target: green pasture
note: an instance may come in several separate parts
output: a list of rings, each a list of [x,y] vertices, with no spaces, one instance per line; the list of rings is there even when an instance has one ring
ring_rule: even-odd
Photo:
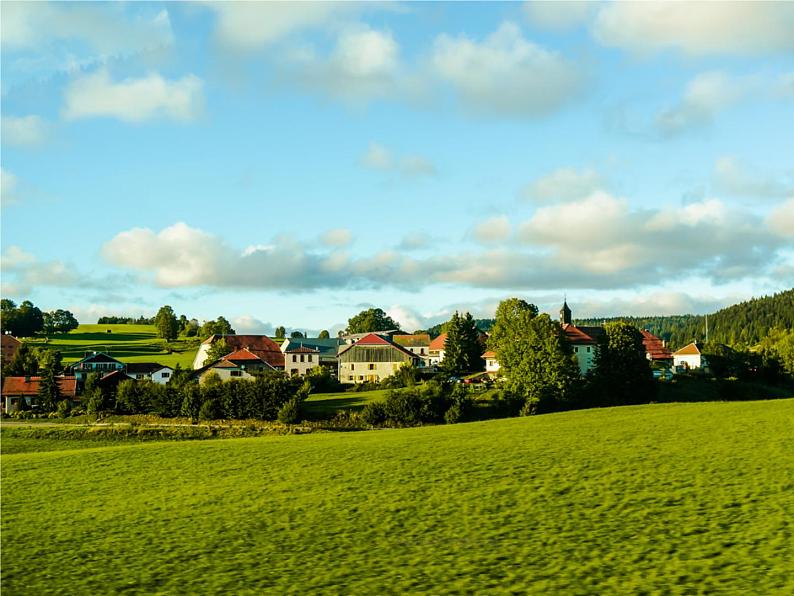
[[[83,324],[67,334],[52,335],[47,338],[24,340],[31,345],[45,346],[62,351],[64,363],[71,363],[83,358],[86,352],[97,351],[108,352],[112,356],[126,362],[154,362],[173,367],[179,364],[184,368],[191,368],[198,346],[183,339],[171,343],[172,353],[168,351],[165,341],[157,336],[156,328],[151,325],[116,324],[110,325]]]
[[[312,394],[303,404],[303,411],[308,418],[317,418],[330,417],[340,410],[360,411],[366,404],[375,401],[384,401],[390,390],[378,390],[355,392],[322,393]]]
[[[794,399],[771,401],[652,405],[592,410],[475,423],[407,429],[205,441],[157,442],[2,455],[2,591],[7,594],[226,593],[408,593],[726,593],[781,594],[794,592]]]

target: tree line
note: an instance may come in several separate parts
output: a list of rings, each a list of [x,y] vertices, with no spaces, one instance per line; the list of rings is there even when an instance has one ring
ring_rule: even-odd
[[[30,301],[24,301],[18,306],[10,299],[2,299],[0,307],[1,311],[0,326],[2,333],[8,333],[17,337],[32,337],[39,333],[51,334],[56,333],[66,333],[78,327],[79,323],[70,311],[61,309],[43,312]]]

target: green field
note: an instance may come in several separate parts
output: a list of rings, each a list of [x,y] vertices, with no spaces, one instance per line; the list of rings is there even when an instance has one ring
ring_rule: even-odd
[[[412,429],[190,442],[158,442],[11,454],[2,456],[2,590],[8,594],[333,592],[338,593],[454,592],[515,593],[793,593],[794,581],[794,399],[737,403],[665,404],[571,412],[534,417]]]
[[[150,325],[116,324],[99,325],[83,324],[68,334],[52,335],[47,339],[46,346],[61,351],[66,364],[83,358],[86,352],[95,351],[107,352],[112,356],[124,362],[154,362],[173,367],[179,364],[184,368],[191,369],[197,349],[196,345],[183,340],[172,343],[173,349],[172,353],[168,352],[165,341],[158,337],[155,327]],[[33,346],[45,346],[44,339],[33,339],[24,341]]]

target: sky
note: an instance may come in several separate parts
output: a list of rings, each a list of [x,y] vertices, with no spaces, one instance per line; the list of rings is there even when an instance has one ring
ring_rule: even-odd
[[[2,59],[2,296],[18,302],[28,299],[44,310],[68,308],[85,324],[103,315],[152,315],[164,304],[199,321],[225,315],[239,333],[271,333],[276,325],[307,331],[336,330],[363,308],[382,307],[409,331],[446,320],[456,309],[491,318],[499,300],[516,295],[556,314],[565,296],[576,317],[700,313],[794,285],[794,3],[584,3],[146,3],[4,3],[0,7]]]

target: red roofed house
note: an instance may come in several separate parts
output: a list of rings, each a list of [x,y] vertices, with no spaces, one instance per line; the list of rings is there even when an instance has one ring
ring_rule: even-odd
[[[257,354],[246,348],[242,348],[231,353],[200,369],[196,373],[199,377],[200,383],[204,382],[209,374],[214,373],[218,375],[222,381],[237,379],[253,380],[256,372],[267,370],[272,371],[276,369]]]
[[[657,364],[672,365],[673,361],[673,354],[665,345],[663,340],[646,330],[640,330],[643,337],[643,343],[646,353],[646,357],[652,364],[657,363]]]
[[[571,317],[572,313],[565,300],[563,306],[560,312],[560,321],[563,332],[566,339],[571,346],[573,352],[576,357],[580,372],[580,374],[584,375],[591,371],[595,365],[595,357],[598,346],[598,342],[603,334],[603,328],[590,326],[573,326]]]
[[[18,377],[6,377],[3,379],[2,392],[2,407],[4,412],[9,413],[15,410],[20,400],[25,399],[28,405],[32,406],[38,403],[38,395],[41,379],[39,376],[29,377],[20,376]],[[57,380],[62,396],[71,401],[73,405],[76,400],[77,388],[77,381],[75,377],[58,377]]]
[[[3,334],[0,338],[0,347],[1,351],[0,356],[0,362],[3,364],[12,361],[22,343],[10,334]]]
[[[266,335],[212,335],[200,345],[193,363],[193,368],[197,370],[203,368],[210,346],[223,338],[231,350],[236,351],[243,349],[247,349],[275,369],[284,369],[284,356],[277,344]]]
[[[403,347],[393,342],[390,338],[371,332],[354,343],[340,348],[339,355],[339,371],[338,378],[343,383],[379,382],[391,376],[405,363],[409,363],[415,366],[419,365],[420,357]]]
[[[445,346],[447,335],[447,333],[442,333],[432,340],[429,345],[429,366],[438,366],[443,361],[445,353]]]

